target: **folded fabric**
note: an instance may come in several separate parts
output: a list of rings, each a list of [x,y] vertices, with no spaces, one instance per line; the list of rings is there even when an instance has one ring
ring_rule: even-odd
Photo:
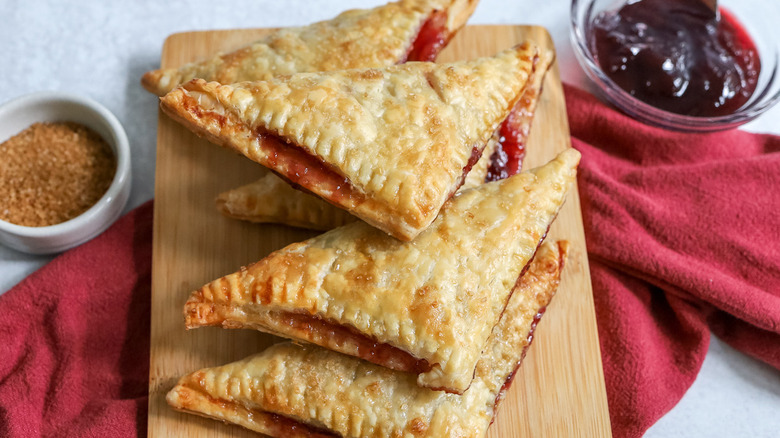
[[[152,203],[148,202],[122,218],[99,237],[56,258],[0,297],[0,420],[0,437],[63,436],[94,437],[146,436],[147,389],[148,385],[152,223]]]
[[[780,230],[780,218],[776,213],[780,195],[780,137],[732,131],[703,135],[682,134],[647,127],[611,109],[583,91],[567,86],[565,92],[574,146],[583,152],[579,180],[613,434],[617,437],[638,437],[678,402],[695,378],[707,351],[709,331],[744,352],[780,369]],[[0,437],[54,436],[146,436],[152,208],[149,202],[120,220],[101,236],[61,256],[0,297]]]
[[[708,134],[684,134],[648,127],[614,110],[582,91],[568,86],[565,91],[573,145],[584,154],[578,175],[612,426],[616,437],[638,437],[677,403],[695,379],[707,352],[710,331],[737,349],[780,369],[780,214],[780,137],[752,134],[737,130]]]

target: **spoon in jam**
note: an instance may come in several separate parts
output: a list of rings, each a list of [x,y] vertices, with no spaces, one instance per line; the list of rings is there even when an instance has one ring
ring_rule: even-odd
[[[701,0],[713,13],[715,17],[715,19],[717,22],[720,18],[720,16],[718,6],[718,0]]]

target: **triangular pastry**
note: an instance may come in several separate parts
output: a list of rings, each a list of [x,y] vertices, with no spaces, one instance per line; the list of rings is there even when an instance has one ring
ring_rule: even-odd
[[[295,189],[273,173],[269,172],[257,181],[219,194],[216,201],[217,209],[227,217],[259,223],[277,223],[307,229],[326,231],[358,220],[355,216],[340,208],[334,206],[311,194]],[[486,178],[491,156],[498,142],[491,140],[486,147],[481,157],[468,174],[464,183],[459,190],[467,189],[482,184]]]
[[[281,438],[291,436],[322,437],[326,436],[387,438],[396,437],[484,437],[496,413],[499,404],[531,342],[536,325],[557,288],[567,249],[567,242],[545,243],[539,250],[528,271],[517,285],[498,324],[494,328],[477,365],[473,383],[462,396],[419,387],[413,375],[391,370],[351,357],[314,346],[288,343],[277,344],[254,356],[224,366],[200,370],[182,378],[167,396],[168,403],[176,409],[240,425],[254,431]]]
[[[184,309],[186,327],[217,326],[228,328],[251,328],[293,339],[305,341],[371,361],[386,367],[418,374],[418,383],[422,386],[460,393],[469,387],[480,354],[491,331],[504,309],[513,287],[540,244],[574,180],[580,155],[575,149],[568,149],[546,165],[510,178],[461,192],[449,202],[433,224],[412,242],[401,242],[361,222],[349,224],[300,243],[292,244],[239,271],[216,280],[193,292]]]
[[[319,22],[307,26],[280,29],[241,49],[180,67],[150,71],[143,75],[141,83],[148,91],[162,96],[177,86],[195,78],[227,84],[246,81],[269,80],[272,76],[297,73],[387,66],[407,61],[433,61],[438,53],[465,23],[477,5],[478,0],[407,0],[387,4],[372,9],[347,11],[330,20]]]
[[[218,210],[227,217],[259,223],[275,223],[315,230],[329,230],[357,220],[356,217],[308,193],[294,189],[274,174],[269,173],[257,181],[219,194],[216,201]],[[460,190],[474,187],[488,181],[495,181],[515,174],[520,171],[526,143],[542,89],[544,77],[554,57],[552,50],[542,53],[521,98],[488,143],[481,157],[468,174]]]
[[[273,170],[291,182],[345,209],[372,225],[402,240],[411,240],[431,223],[444,203],[459,188],[472,165],[478,160],[486,143],[520,97],[538,54],[536,46],[525,44],[502,52],[493,57],[451,64],[411,63],[380,69],[297,74],[261,82],[249,82],[230,85],[194,80],[172,91],[160,100],[163,110],[193,131],[215,143],[226,146]]]

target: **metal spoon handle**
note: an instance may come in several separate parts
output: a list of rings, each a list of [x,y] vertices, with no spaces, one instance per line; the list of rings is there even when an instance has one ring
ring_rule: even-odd
[[[719,17],[718,10],[718,0],[701,0],[708,8],[712,10],[716,17]]]

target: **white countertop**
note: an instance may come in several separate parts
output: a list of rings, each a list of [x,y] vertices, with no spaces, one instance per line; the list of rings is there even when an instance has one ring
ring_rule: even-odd
[[[88,96],[100,102],[116,115],[127,131],[133,156],[133,187],[127,211],[153,197],[157,112],[157,99],[139,86],[141,73],[158,67],[162,43],[172,33],[194,30],[291,26],[329,18],[346,9],[381,4],[384,0],[294,1],[241,0],[219,1],[196,0],[152,1],[87,0],[75,3],[50,0],[0,0],[1,21],[0,42],[5,54],[1,69],[0,103],[30,92],[45,90],[65,91]],[[723,436],[780,437],[780,372],[745,356],[713,337],[699,377],[679,404],[647,432],[646,437],[708,437]],[[474,24],[539,24],[548,28],[556,44],[562,76],[569,83],[587,87],[584,74],[574,58],[568,35],[569,2],[565,0],[539,2],[534,0],[482,0],[470,22]],[[51,259],[47,257],[26,255],[0,246],[0,294]],[[744,128],[751,131],[780,133],[780,105]]]

